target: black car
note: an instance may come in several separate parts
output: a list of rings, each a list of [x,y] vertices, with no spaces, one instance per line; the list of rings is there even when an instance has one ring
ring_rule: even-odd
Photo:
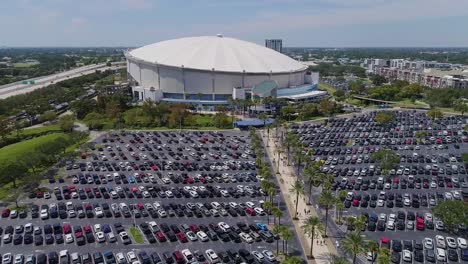
[[[377,230],[381,231],[385,231],[386,226],[384,221],[380,220],[377,222]]]
[[[401,252],[402,250],[402,244],[400,240],[392,240],[392,250],[397,252]]]
[[[44,244],[43,243],[44,240],[42,235],[35,235],[34,237],[34,241],[36,246],[40,246]]]
[[[425,251],[426,261],[433,262],[435,262],[436,258],[435,259],[435,254],[434,250],[430,249],[426,249]]]
[[[104,260],[103,256],[101,252],[95,252],[93,255],[94,264],[104,264]]]
[[[448,249],[448,258],[451,262],[452,261],[458,262],[459,258],[458,253],[455,249]]]
[[[391,259],[392,263],[400,263],[400,253],[398,252],[392,251],[391,255]]]
[[[405,230],[405,221],[400,219],[398,219],[396,224],[396,228],[399,230]]]
[[[161,264],[163,263],[161,258],[158,253],[154,252],[151,255],[151,259],[154,264]]]
[[[420,262],[424,262],[424,255],[422,251],[423,250],[415,250],[414,253],[414,260]]]
[[[166,251],[167,252],[162,253],[162,255],[164,259],[165,263],[170,264],[174,263],[174,258],[173,258],[171,253]]]
[[[52,264],[57,264],[58,262],[58,257],[59,259],[57,252],[53,251],[51,252],[49,252],[48,257],[49,262],[47,263]]]
[[[413,251],[413,241],[411,240],[404,240],[403,243],[403,248],[406,250]]]
[[[35,263],[40,264],[47,264],[47,255],[43,253],[41,253],[37,255],[37,262]]]
[[[19,234],[15,234],[17,235],[14,235],[13,239],[13,243],[14,245],[18,245],[23,243],[23,236]]]

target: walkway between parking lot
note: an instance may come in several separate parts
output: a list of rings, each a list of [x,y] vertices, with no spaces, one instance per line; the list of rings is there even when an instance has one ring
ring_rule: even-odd
[[[296,178],[293,167],[287,165],[286,159],[286,155],[280,155],[281,160],[279,167],[280,174],[276,174],[277,164],[275,160],[277,157],[276,147],[280,147],[279,143],[275,142],[273,136],[270,139],[267,148],[267,139],[262,130],[260,132],[261,136],[267,150],[266,152],[272,162],[274,174],[276,176],[287,205],[291,218],[294,218],[295,210],[295,195],[289,192],[290,187],[294,184]],[[300,242],[305,254],[309,256],[311,244],[310,238],[306,235],[301,227],[304,220],[311,216],[318,216],[314,207],[306,205],[306,198],[300,198],[298,205],[298,216],[299,220],[293,220],[295,230],[299,237]],[[313,252],[315,259],[307,261],[309,263],[326,264],[330,263],[330,256],[338,254],[332,242],[329,238],[323,238],[320,233],[314,241],[316,244],[314,245]],[[326,245],[321,245],[324,241]]]

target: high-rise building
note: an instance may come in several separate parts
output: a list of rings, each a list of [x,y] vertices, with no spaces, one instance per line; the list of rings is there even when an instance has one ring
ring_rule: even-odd
[[[266,39],[265,42],[265,47],[272,49],[278,52],[282,53],[282,40],[280,39]]]

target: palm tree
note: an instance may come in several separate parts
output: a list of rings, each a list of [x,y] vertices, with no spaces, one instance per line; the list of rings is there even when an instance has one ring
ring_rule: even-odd
[[[265,129],[266,125],[266,121],[268,118],[268,116],[263,112],[259,115],[259,119],[263,121],[263,126]]]
[[[298,138],[297,140],[297,135],[288,132],[286,136],[286,139],[284,140],[284,144],[287,151],[287,155],[288,165],[289,167],[290,155],[291,147],[297,144]]]
[[[355,232],[352,233],[348,234],[347,234],[345,238],[342,242],[342,247],[345,253],[347,253],[353,256],[353,260],[352,263],[355,264],[356,262],[357,255],[362,253],[365,252],[365,245],[364,240],[359,233]]]
[[[267,132],[267,142],[266,147],[269,147],[270,134],[270,130],[272,126],[271,123],[267,125],[266,124]]]
[[[302,163],[306,160],[307,156],[304,150],[303,144],[298,141],[297,141],[295,145],[292,147],[294,147],[293,152],[293,157],[296,163],[297,167],[297,175],[299,176]]]
[[[278,147],[276,148],[277,158],[277,173],[279,174],[280,158],[280,154],[281,156],[282,151],[280,147]]]
[[[342,213],[344,209],[345,208],[343,203],[341,201],[337,201],[335,205],[335,208],[337,212],[337,218],[338,216],[337,223],[340,224],[342,223]]]
[[[267,192],[269,188],[270,188],[273,183],[267,180],[263,180],[260,182],[260,186],[263,191]]]
[[[264,201],[263,208],[266,211],[267,221],[268,226],[270,223],[270,219],[269,217],[274,206],[270,201],[266,201],[265,203]]]
[[[313,163],[305,168],[303,173],[305,181],[308,183],[309,192],[308,192],[311,197],[312,187],[313,186],[319,187],[318,186],[320,178],[320,169],[318,165],[317,167],[318,162],[311,162]]]
[[[346,221],[347,227],[347,231],[349,231],[356,230],[355,224],[357,220],[358,219],[354,216],[350,216],[348,217],[347,217]]]
[[[332,254],[330,256],[330,264],[347,264],[351,263],[344,257],[342,257]]]
[[[305,220],[303,225],[302,226],[303,231],[308,235],[311,240],[310,257],[310,258],[314,258],[313,253],[314,240],[318,234],[316,234],[324,229],[323,225],[318,217],[314,216],[312,216]]]
[[[285,243],[285,250],[284,250],[286,257],[288,254],[288,241],[292,240],[293,238],[293,234],[291,230],[288,226],[282,226],[282,230],[281,231],[280,236],[283,240]]]
[[[345,190],[342,190],[338,192],[338,196],[340,201],[342,202],[346,199],[347,193]]]
[[[367,223],[367,218],[363,215],[359,215],[356,219],[354,224],[356,229],[356,232],[360,234],[366,225]]]
[[[386,248],[382,248],[379,250],[379,254],[377,258],[377,264],[390,264],[391,262],[390,254],[390,250]]]
[[[280,236],[282,229],[282,225],[278,224],[273,227],[272,232],[275,235]],[[276,244],[277,250],[276,248],[276,253],[279,254],[279,240],[280,239],[276,240]]]
[[[277,186],[274,185],[270,186],[267,190],[267,194],[269,195],[270,201],[272,204],[273,202],[273,198],[276,193],[276,187]]]
[[[318,200],[318,204],[323,207],[324,207],[325,211],[325,226],[324,237],[328,236],[327,235],[328,219],[329,211],[335,203],[336,202],[336,198],[331,191],[327,190],[324,190],[320,195]]]
[[[372,256],[373,256],[377,255],[380,249],[379,244],[374,240],[369,240],[365,242],[365,247],[367,251],[367,252],[371,252]],[[375,259],[373,257],[372,261],[372,264],[374,263]]]
[[[301,264],[303,261],[300,257],[294,256],[290,257],[289,257],[285,259],[282,263],[285,264]]]
[[[296,195],[295,206],[295,215],[294,219],[297,220],[298,210],[298,204],[300,197],[300,196],[304,195],[304,187],[302,183],[298,180],[297,179],[293,185],[292,184],[289,190],[290,192],[295,194]]]
[[[276,225],[276,219],[278,219],[278,225],[282,224],[281,223],[280,221],[282,216],[283,216],[283,212],[277,207],[274,207],[272,210],[273,216],[274,214],[274,220]]]

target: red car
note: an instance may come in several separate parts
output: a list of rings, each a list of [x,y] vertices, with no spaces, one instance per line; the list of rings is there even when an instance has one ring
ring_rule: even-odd
[[[425,229],[425,224],[423,219],[421,218],[417,218],[416,225],[416,229],[422,231],[426,230]]]
[[[2,213],[2,217],[4,217],[5,218],[10,216],[10,209],[7,208],[3,210]]]
[[[380,246],[381,248],[385,248],[390,249],[390,242],[389,238],[385,237],[381,237],[380,242]]]
[[[188,241],[188,240],[185,234],[181,232],[177,233],[176,235],[180,242],[185,243],[189,242]]]
[[[252,208],[246,208],[245,212],[250,215],[253,216],[257,215],[256,214],[255,210]]]
[[[44,193],[42,192],[37,192],[36,194],[36,198],[43,198],[44,197]]]
[[[63,230],[65,234],[67,234],[71,233],[71,226],[69,224],[65,224],[63,227]]]
[[[85,225],[84,227],[83,225],[83,231],[86,233],[90,233],[92,231],[90,226],[89,225]]]
[[[192,184],[194,183],[194,179],[190,177],[189,177],[185,180],[187,180],[187,183]]]
[[[359,200],[355,199],[352,201],[352,205],[356,207],[359,206]]]
[[[194,224],[193,224],[189,226],[192,232],[196,233],[199,232],[200,229],[199,229],[198,225]]]
[[[158,231],[155,235],[158,241],[161,242],[166,242],[167,240],[163,233],[160,231]]]
[[[75,232],[75,236],[77,239],[83,236],[83,233],[81,232],[77,232],[76,234]]]

